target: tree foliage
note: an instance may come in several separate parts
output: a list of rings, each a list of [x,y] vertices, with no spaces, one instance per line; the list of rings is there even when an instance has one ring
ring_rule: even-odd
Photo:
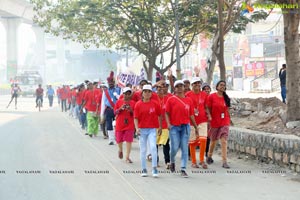
[[[177,61],[174,56],[175,48],[175,12],[178,12],[180,18],[179,22],[180,34],[181,57],[185,55],[194,41],[195,36],[208,27],[207,22],[210,16],[207,11],[209,7],[209,1],[205,0],[190,0],[180,1],[177,8],[171,0],[59,0],[55,1],[47,0],[32,0],[36,14],[34,21],[39,25],[45,28],[45,31],[57,35],[62,35],[66,39],[71,39],[82,43],[88,46],[92,44],[97,46],[104,45],[108,47],[114,47],[118,48],[127,47],[134,49],[146,58],[144,66],[148,75],[148,79],[152,77],[153,68],[163,73],[169,69]],[[159,56],[167,52],[171,53],[171,57],[162,68],[156,63]]]

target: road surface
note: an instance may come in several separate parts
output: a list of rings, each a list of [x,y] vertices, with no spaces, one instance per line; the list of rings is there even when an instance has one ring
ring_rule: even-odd
[[[139,149],[137,139],[133,144],[132,157],[133,163],[129,164],[117,157],[117,145],[109,146],[107,140],[103,139],[101,135],[95,138],[87,137],[79,127],[78,121],[70,117],[66,112],[62,113],[57,106],[51,109],[47,105],[47,98],[41,112],[36,109],[33,98],[19,98],[17,111],[12,104],[7,110],[6,106],[9,100],[9,96],[0,96],[0,200],[86,200],[113,199],[135,200],[143,199],[147,200],[160,199],[164,200],[187,199],[198,199],[213,200],[218,199],[269,200],[298,200],[300,195],[300,176],[289,171],[275,166],[262,164],[252,160],[238,159],[236,155],[229,153],[229,164],[232,168],[228,170],[221,168],[220,156],[216,154],[214,164],[209,166],[208,170],[187,168],[189,178],[181,178],[179,173],[170,173],[162,165],[159,169],[159,178],[147,177],[140,177]],[[163,158],[161,149],[159,149],[161,166]],[[178,156],[176,166],[180,166]]]

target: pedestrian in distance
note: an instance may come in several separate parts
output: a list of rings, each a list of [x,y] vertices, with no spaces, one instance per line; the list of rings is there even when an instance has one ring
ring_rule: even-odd
[[[49,103],[49,107],[52,107],[53,105],[53,99],[55,94],[54,90],[50,84],[49,87],[47,89],[46,96],[48,97]]]
[[[11,85],[11,99],[6,108],[8,108],[13,100],[14,98],[15,100],[15,109],[17,109],[17,99],[21,90],[18,84],[16,83],[15,83]]]
[[[116,103],[120,96],[121,91],[120,88],[115,85],[114,73],[115,72],[111,71],[109,76],[107,79],[108,84],[108,88],[103,90],[103,93],[101,103],[101,123],[105,123],[102,119],[105,119],[106,127],[108,135],[109,145],[114,145],[115,143],[115,134],[113,126],[113,122],[115,118],[114,109],[114,107]]]
[[[91,137],[96,136],[98,135],[99,127],[99,112],[98,112],[100,104],[101,98],[100,99],[100,94],[97,92],[96,91],[92,82],[89,82],[88,85],[88,89],[85,93],[85,95],[83,99],[83,102],[82,107],[80,111],[82,113],[84,107],[87,111],[87,134]]]
[[[285,103],[286,103],[286,64],[283,64],[282,67],[279,72],[279,76],[280,82],[281,92],[282,102]]]

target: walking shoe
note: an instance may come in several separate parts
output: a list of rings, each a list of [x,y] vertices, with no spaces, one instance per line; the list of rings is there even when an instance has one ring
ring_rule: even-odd
[[[108,143],[110,144],[108,145],[114,145],[114,142],[112,141]]]
[[[181,170],[181,177],[186,178],[188,178],[188,175],[185,170]]]
[[[199,163],[199,164],[203,169],[207,169],[208,167],[204,161],[202,162]]]
[[[155,178],[159,177],[158,176],[158,172],[157,168],[154,167],[152,172],[152,176]]]
[[[196,163],[192,163],[191,167],[194,168],[199,168],[199,167]]]
[[[166,169],[170,169],[170,163],[166,163]]]
[[[143,177],[147,177],[148,176],[147,171],[147,169],[143,169],[141,175]]]
[[[222,166],[223,168],[228,169],[231,167],[226,163],[228,162],[224,162]]]
[[[206,160],[207,164],[211,164],[215,161],[211,158],[213,157],[207,157]]]
[[[171,163],[169,168],[171,172],[175,172],[175,163]]]

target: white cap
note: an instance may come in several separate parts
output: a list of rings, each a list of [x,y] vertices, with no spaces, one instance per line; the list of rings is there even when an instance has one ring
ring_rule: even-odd
[[[181,80],[184,82],[190,82],[189,79],[185,78]]]
[[[146,85],[144,85],[142,90],[148,90],[152,91],[152,86],[148,84]]]
[[[123,93],[125,93],[129,91],[132,92],[131,88],[130,87],[127,87],[123,88]]]
[[[191,81],[191,84],[193,84],[197,82],[200,82],[201,84],[201,80],[200,77],[193,77]]]
[[[176,82],[175,80],[174,87],[175,87],[180,84],[184,85],[184,82],[181,80],[177,80]]]

